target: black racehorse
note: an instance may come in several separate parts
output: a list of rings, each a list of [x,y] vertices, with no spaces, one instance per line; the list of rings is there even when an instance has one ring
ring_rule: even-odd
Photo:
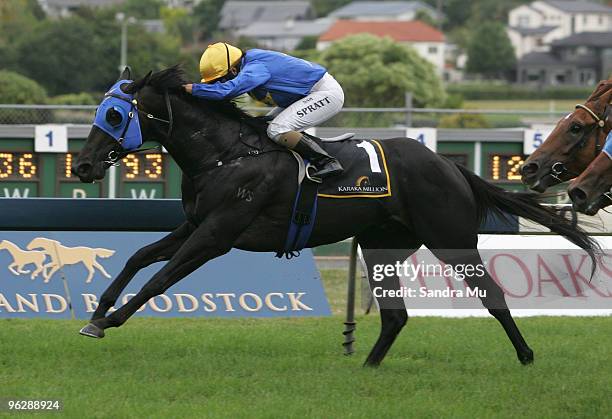
[[[119,87],[123,93],[133,96],[130,116],[140,115],[140,128],[144,138],[156,140],[164,146],[183,171],[182,199],[186,220],[182,225],[161,240],[137,251],[102,296],[90,323],[80,331],[85,335],[102,338],[105,329],[120,326],[152,297],[159,295],[206,262],[235,248],[263,252],[283,250],[296,190],[297,165],[292,155],[265,137],[265,129],[259,121],[241,111],[231,102],[196,99],[183,92],[181,86],[188,82],[180,67],[173,67],[135,81],[126,82]],[[479,226],[487,213],[501,211],[525,217],[549,228],[587,251],[594,261],[598,246],[584,233],[554,211],[541,206],[534,195],[526,193],[511,193],[486,182],[468,170],[434,153],[416,141],[405,138],[381,140],[389,168],[392,196],[378,199],[320,199],[317,219],[308,247],[336,242],[355,236],[362,248],[369,273],[378,264],[403,261],[424,243],[444,264],[482,264],[477,248]],[[103,178],[107,168],[128,152],[113,136],[94,125],[72,170],[84,183]],[[487,274],[483,279],[467,275],[467,285],[487,290],[482,303],[501,324],[515,348],[520,361],[525,364],[533,362],[533,353],[523,338],[507,307],[502,290]],[[366,365],[378,366],[408,319],[402,300],[400,307],[381,308],[382,325],[380,335],[366,361]],[[168,261],[131,300],[111,314],[106,315],[128,283],[140,269],[159,261]],[[111,109],[101,116],[125,133],[133,119]],[[399,288],[399,278],[392,276],[385,279],[385,288]],[[131,80],[130,72],[124,72],[119,80]],[[459,256],[448,249],[465,249]]]

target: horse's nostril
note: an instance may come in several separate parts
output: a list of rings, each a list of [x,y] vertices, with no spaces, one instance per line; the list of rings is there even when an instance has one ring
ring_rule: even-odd
[[[522,166],[521,170],[521,174],[524,175],[531,175],[535,174],[538,170],[539,167],[537,163],[532,162]]]
[[[91,164],[87,163],[83,163],[75,167],[74,165],[72,168],[72,173],[80,177],[86,176],[91,173],[91,171],[93,166]]]
[[[579,204],[585,203],[587,199],[587,194],[581,189],[577,187],[576,188],[569,189],[568,194],[573,202]]]

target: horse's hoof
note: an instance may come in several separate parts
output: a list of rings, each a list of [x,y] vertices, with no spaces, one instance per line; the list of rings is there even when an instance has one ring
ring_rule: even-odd
[[[82,328],[79,332],[82,335],[94,338],[102,339],[105,335],[104,330],[91,323]]]
[[[528,352],[521,354],[517,354],[518,356],[519,361],[524,365],[528,365],[533,364],[534,360],[534,356],[533,351],[529,350]]]

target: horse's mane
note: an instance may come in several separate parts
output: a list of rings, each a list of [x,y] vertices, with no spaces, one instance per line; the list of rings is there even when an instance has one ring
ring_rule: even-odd
[[[204,111],[212,111],[223,115],[235,120],[241,120],[257,129],[263,128],[261,122],[237,106],[233,100],[210,100],[194,97],[183,92],[182,86],[191,83],[182,65],[178,64],[166,69],[153,73],[148,80],[147,85],[151,86],[160,92],[166,90],[176,94],[192,105],[198,107]]]

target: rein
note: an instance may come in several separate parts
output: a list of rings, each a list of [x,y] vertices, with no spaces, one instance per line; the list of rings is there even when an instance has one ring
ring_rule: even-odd
[[[130,124],[134,118],[134,110],[140,114],[142,114],[148,119],[159,121],[168,125],[168,129],[165,135],[168,140],[172,134],[173,126],[173,117],[172,108],[168,92],[166,89],[164,92],[164,99],[169,119],[167,120],[157,117],[138,108],[138,101],[135,99],[129,100],[126,98],[113,93],[107,93],[105,96],[122,100],[130,104],[131,108],[128,115],[129,119],[118,141],[120,146],[121,146]],[[123,150],[123,146],[121,151],[115,150],[111,150],[108,154],[107,159],[105,163],[116,166],[122,158],[133,153],[139,153],[159,148],[159,146],[153,146],[155,147],[139,148],[131,151]]]
[[[165,135],[169,140],[173,129],[173,113],[168,91],[164,90],[164,99],[168,116],[168,120],[157,117],[138,108],[138,102],[135,98],[131,100],[113,93],[108,93],[104,96],[109,96],[129,103],[131,107],[128,115],[129,119],[118,140],[121,150],[111,150],[108,154],[107,159],[105,163],[116,166],[118,165],[120,160],[126,156],[133,153],[139,153],[159,148],[159,146],[144,148],[140,148],[128,151],[123,149],[122,143],[130,124],[134,118],[134,111],[144,115],[148,119],[158,121],[168,125],[168,129]],[[239,140],[245,147],[252,148],[248,152],[239,154],[227,160],[218,159],[202,166],[198,168],[198,171],[206,172],[212,169],[233,163],[244,158],[258,156],[266,153],[279,151],[288,152],[286,148],[275,148],[266,150],[250,144],[243,140],[242,120],[240,120],[239,133]],[[261,142],[261,137],[258,133],[258,137]]]
[[[607,112],[604,111],[606,115],[602,118],[600,117],[592,110],[587,105],[580,104],[575,105],[575,109],[581,109],[587,112],[596,122],[596,126],[584,135],[582,139],[573,148],[577,147],[578,149],[582,148],[586,145],[587,137],[592,133],[593,129],[604,129],[607,118],[608,120]],[[563,162],[557,161],[551,167],[550,176],[561,183],[563,180],[559,177],[567,173],[576,176],[580,174],[569,171]],[[594,157],[597,157],[602,150],[602,146],[600,143],[599,136],[596,136],[595,143],[595,152]]]
[[[244,153],[242,153],[234,156],[229,159],[218,159],[199,167],[197,170],[203,172],[200,174],[195,176],[194,179],[196,179],[200,176],[213,169],[236,162],[249,157],[256,157],[267,153],[276,152],[289,152],[289,149],[285,148],[274,148],[266,150],[255,146],[244,141],[243,138],[244,137],[242,129],[242,120],[240,120],[239,131],[239,141],[245,146],[252,149]],[[257,135],[261,143],[261,135],[257,134]]]

